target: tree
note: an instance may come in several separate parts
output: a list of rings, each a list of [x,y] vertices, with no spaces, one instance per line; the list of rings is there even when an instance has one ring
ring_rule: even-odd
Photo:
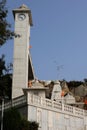
[[[67,82],[69,88],[77,87],[81,85],[82,84],[84,83],[81,81],[74,81],[76,80]]]
[[[0,76],[1,78],[4,72],[5,71],[6,71],[5,63],[4,58],[6,56],[2,55],[0,59]]]
[[[5,8],[6,4],[6,0],[2,0],[4,1],[0,2],[0,46],[4,44],[8,39],[12,39],[14,35],[14,33],[10,30],[11,26],[6,19],[7,17],[8,11],[6,7]]]
[[[7,11],[6,4],[6,0],[2,0],[2,2],[0,2],[0,48],[8,39],[12,39],[15,34],[10,30],[11,28],[11,26],[6,19],[7,19],[8,9]],[[0,97],[3,96],[9,96],[7,97],[11,98],[11,83],[12,81],[10,76],[8,72],[9,72],[9,67],[7,66],[6,68],[4,57],[6,56],[2,55],[0,59]]]
[[[0,2],[0,47],[4,44],[5,44],[7,40],[11,39],[15,36],[16,37],[20,37],[20,36],[11,31],[11,24],[9,24],[7,20],[8,10],[6,7],[6,0],[2,0],[2,2]],[[9,96],[7,97],[11,98],[11,82],[12,84],[11,75],[9,73],[9,72],[12,68],[12,64],[9,64],[7,67],[5,64],[4,55],[2,55],[0,59],[0,97],[3,96]]]
[[[87,78],[84,78],[84,81],[87,85]]]
[[[33,121],[26,121],[26,119],[22,119],[20,125],[20,130],[38,130],[38,126],[39,126],[37,122]]]
[[[2,55],[2,57],[0,59],[0,97],[5,97],[6,96],[10,99],[11,99],[11,95],[12,81],[11,74],[9,74],[9,70],[13,69],[12,68],[12,66],[10,65],[6,67],[4,57],[4,55]]]
[[[7,110],[4,115],[4,123],[3,127],[4,125],[3,130],[38,130],[38,123],[34,121],[30,122],[31,121],[28,121],[21,116],[19,112],[16,108],[12,108],[8,110]]]
[[[7,110],[4,115],[4,121],[3,130],[19,130],[21,119],[20,113],[14,108],[10,108],[12,109]]]

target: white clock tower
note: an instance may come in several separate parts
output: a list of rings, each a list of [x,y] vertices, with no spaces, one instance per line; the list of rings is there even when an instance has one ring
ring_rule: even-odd
[[[14,38],[14,51],[13,68],[13,76],[12,93],[12,99],[20,96],[23,95],[23,91],[22,88],[27,88],[28,86],[28,82],[29,78],[32,79],[34,79],[34,75],[32,66],[31,61],[30,55],[29,52],[29,47],[30,31],[30,26],[32,26],[32,18],[30,9],[27,6],[23,5],[17,9],[14,9],[13,12],[14,17],[15,21],[15,32],[17,35],[18,36]]]

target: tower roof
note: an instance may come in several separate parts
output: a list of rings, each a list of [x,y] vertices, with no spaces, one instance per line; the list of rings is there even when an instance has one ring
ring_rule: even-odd
[[[29,11],[31,9],[27,8],[29,7],[24,4],[21,5],[21,6],[13,10],[13,11],[16,10],[14,11],[18,10],[20,11],[23,10],[21,11],[25,10],[23,11],[28,10]]]
[[[31,10],[24,4],[22,4],[18,9],[24,10],[22,9],[26,10],[24,9],[28,10],[26,9]]]
[[[29,21],[31,26],[33,25],[32,18],[31,10],[24,4],[23,4],[18,8],[13,10],[13,14],[15,19],[15,13],[28,13],[29,17]]]

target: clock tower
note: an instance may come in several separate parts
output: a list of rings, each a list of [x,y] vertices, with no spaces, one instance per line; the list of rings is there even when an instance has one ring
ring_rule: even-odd
[[[29,78],[32,79],[34,79],[34,75],[32,66],[31,61],[29,50],[29,44],[30,40],[29,42],[30,36],[30,26],[34,25],[32,23],[32,18],[30,9],[25,5],[23,5],[18,8],[19,9],[14,9],[13,12],[14,17],[15,21],[15,33],[16,35],[14,39],[14,50],[13,67],[13,75],[12,92],[12,99],[20,96],[23,95],[23,90],[21,89],[26,88],[28,87],[28,82]]]

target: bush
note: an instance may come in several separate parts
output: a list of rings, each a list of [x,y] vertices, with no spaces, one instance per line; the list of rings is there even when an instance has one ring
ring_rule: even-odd
[[[20,125],[20,130],[38,130],[38,126],[39,126],[37,122],[33,121],[32,122],[28,121],[27,121],[24,119],[22,119]]]
[[[38,123],[33,121],[34,122],[29,122],[29,130],[38,130],[38,129],[39,124]]]

